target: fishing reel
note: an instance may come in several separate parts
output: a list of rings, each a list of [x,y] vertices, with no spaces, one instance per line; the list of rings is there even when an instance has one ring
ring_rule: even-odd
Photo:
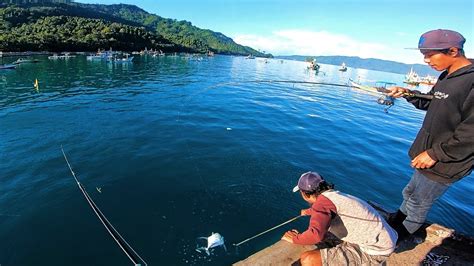
[[[388,109],[392,107],[395,103],[395,98],[385,95],[381,95],[377,100],[377,102],[378,104],[387,106],[384,110],[385,113],[388,113]]]

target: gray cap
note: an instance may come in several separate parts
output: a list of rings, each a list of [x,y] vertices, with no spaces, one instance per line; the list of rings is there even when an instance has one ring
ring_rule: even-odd
[[[300,190],[307,191],[315,191],[324,180],[317,172],[306,172],[301,175],[298,182],[297,186],[293,187],[293,192],[296,192]]]

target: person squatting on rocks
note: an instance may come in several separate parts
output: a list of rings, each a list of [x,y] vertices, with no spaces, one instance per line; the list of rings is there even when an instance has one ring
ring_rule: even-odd
[[[369,265],[373,264],[378,265],[387,260],[390,254],[394,251],[397,239],[397,234],[373,207],[364,201],[353,196],[334,190],[334,186],[326,182],[322,176],[315,172],[309,172],[302,174],[293,192],[299,191],[303,199],[310,204],[310,208],[301,210],[301,215],[311,215],[308,229],[302,234],[295,230],[288,231],[283,235],[282,239],[294,244],[307,245],[317,244],[325,240],[329,232],[343,242],[332,248],[316,249],[302,253],[300,259],[302,265]]]

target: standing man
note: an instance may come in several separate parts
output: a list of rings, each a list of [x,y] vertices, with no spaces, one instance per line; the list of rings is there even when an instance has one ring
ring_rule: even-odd
[[[403,191],[403,201],[397,213],[391,216],[389,223],[398,233],[399,239],[409,236],[419,229],[424,222],[429,211],[434,202],[448,189],[451,184],[470,174],[473,166],[474,156],[474,67],[471,61],[466,58],[463,49],[465,39],[460,33],[449,30],[438,29],[426,32],[420,37],[418,48],[424,57],[424,61],[434,69],[442,72],[433,88],[427,93],[434,96],[432,100],[403,96],[417,108],[427,111],[421,128],[409,151],[411,159],[411,166],[416,169],[411,179]],[[394,86],[388,96],[399,97],[413,92],[405,88]]]

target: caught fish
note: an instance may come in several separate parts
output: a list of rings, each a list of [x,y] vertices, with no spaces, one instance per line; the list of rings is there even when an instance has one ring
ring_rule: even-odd
[[[196,251],[200,252],[205,251],[207,255],[210,255],[210,249],[220,246],[222,246],[227,253],[226,245],[225,247],[224,241],[224,237],[218,233],[213,233],[208,237],[199,237],[198,239],[206,240],[207,241],[207,245],[203,246],[197,248]]]

